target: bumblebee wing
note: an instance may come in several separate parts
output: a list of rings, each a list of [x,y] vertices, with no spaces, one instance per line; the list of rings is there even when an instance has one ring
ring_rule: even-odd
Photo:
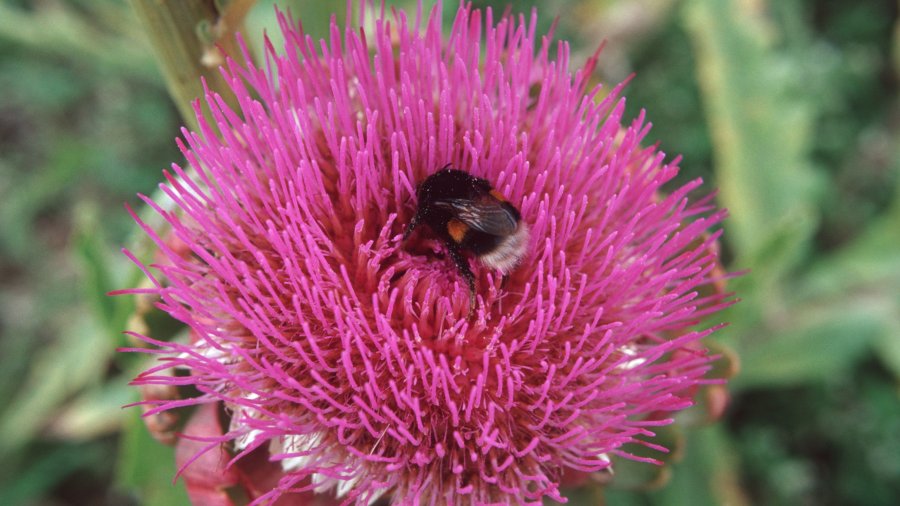
[[[517,229],[517,218],[497,200],[490,197],[478,200],[460,199],[449,199],[437,201],[435,205],[452,211],[455,217],[471,228],[491,235],[500,236],[512,235]]]

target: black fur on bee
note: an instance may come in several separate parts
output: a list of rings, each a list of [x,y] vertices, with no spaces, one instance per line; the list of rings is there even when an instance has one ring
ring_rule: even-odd
[[[477,258],[486,267],[500,271],[505,278],[521,261],[525,255],[528,243],[528,226],[522,221],[520,211],[494,189],[488,180],[476,177],[466,172],[446,166],[428,177],[417,187],[417,211],[405,231],[403,239],[407,239],[419,225],[424,224],[444,243],[452,260],[468,285],[470,293],[470,316],[475,307],[475,278],[463,253],[469,253]]]

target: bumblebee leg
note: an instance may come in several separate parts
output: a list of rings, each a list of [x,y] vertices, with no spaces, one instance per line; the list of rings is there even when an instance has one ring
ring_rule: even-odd
[[[471,317],[474,311],[476,302],[475,291],[475,279],[474,275],[470,269],[467,261],[458,248],[451,245],[448,249],[451,258],[457,267],[460,273],[467,282],[469,289],[469,303],[470,303],[468,316]]]
[[[499,288],[498,303],[498,310],[502,315],[503,311],[502,301],[506,294],[502,292],[504,292],[509,279],[509,274],[503,274],[501,280]]]
[[[407,226],[402,238],[402,241],[406,241],[418,225],[420,221],[420,217],[418,213],[413,216],[413,218]]]

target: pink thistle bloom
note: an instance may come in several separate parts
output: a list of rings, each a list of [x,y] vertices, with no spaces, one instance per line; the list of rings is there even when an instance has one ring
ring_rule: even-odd
[[[621,448],[627,443],[652,439],[654,428],[671,423],[671,414],[690,406],[714,358],[699,341],[715,329],[693,330],[700,319],[728,305],[727,297],[709,287],[721,280],[713,228],[723,217],[706,196],[690,204],[687,196],[702,183],[693,181],[664,196],[659,189],[679,171],[656,147],[641,147],[650,129],[643,114],[623,125],[622,84],[610,90],[588,84],[597,56],[571,75],[568,45],[535,35],[535,16],[495,18],[490,10],[459,9],[448,38],[443,36],[439,6],[420,23],[399,11],[364,14],[368,29],[331,27],[329,41],[318,44],[281,16],[286,43],[281,56],[267,43],[264,67],[228,62],[225,72],[241,108],[233,112],[217,94],[207,93],[214,125],[198,114],[200,133],[185,132],[180,145],[192,172],[175,165],[160,188],[171,201],[169,208],[144,198],[168,223],[166,234],[140,223],[158,247],[160,261],[144,269],[154,286],[125,292],[158,295],[160,307],[190,328],[191,340],[167,342],[141,335],[160,364],[137,377],[135,385],[194,386],[201,394],[191,399],[148,399],[143,402],[151,415],[188,405],[221,405],[230,418],[225,427],[192,436],[183,471],[212,454],[230,456],[229,470],[264,451],[279,468],[279,478],[251,497],[262,504],[300,493],[332,494],[346,503],[364,505],[386,497],[393,504],[539,504],[544,497],[564,502],[559,487],[564,475],[609,471],[612,455],[635,459]],[[470,318],[468,286],[437,239],[400,240],[416,210],[416,185],[447,164],[485,179],[519,210],[530,234],[525,255],[506,281],[472,257],[478,300]]]

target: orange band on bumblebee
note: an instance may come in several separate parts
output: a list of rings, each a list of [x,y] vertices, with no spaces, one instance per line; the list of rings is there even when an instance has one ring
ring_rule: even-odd
[[[504,196],[504,195],[499,192],[495,190],[492,190],[488,193],[496,199],[501,202],[506,202],[507,200]]]

